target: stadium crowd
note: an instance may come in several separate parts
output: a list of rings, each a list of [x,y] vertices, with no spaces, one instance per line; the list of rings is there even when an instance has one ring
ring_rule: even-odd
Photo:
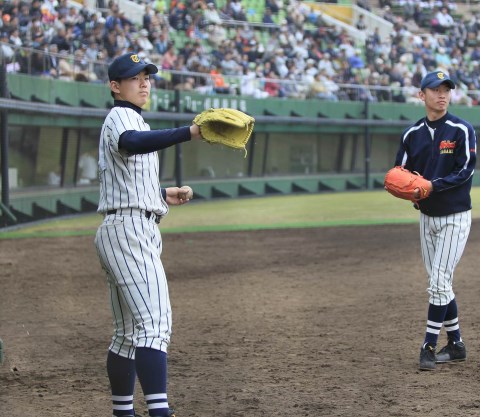
[[[381,0],[375,3],[364,0],[356,3],[365,10],[381,10],[383,18],[394,25],[389,38],[382,38],[377,28],[368,28],[361,15],[355,27],[366,33],[366,41],[361,44],[343,29],[327,24],[321,14],[298,0],[266,0],[262,20],[258,26],[249,21],[242,0],[207,0],[137,0],[144,7],[143,22],[136,25],[114,0],[97,2],[98,8],[93,10],[72,5],[66,0],[0,0],[0,51],[9,71],[68,80],[106,83],[108,63],[122,53],[133,51],[162,68],[155,80],[157,87],[196,91],[208,94],[239,94],[256,97],[315,98],[325,100],[356,100],[389,101],[416,103],[420,81],[427,71],[441,69],[448,73],[459,87],[453,91],[453,102],[469,105],[479,105],[480,96],[480,14],[472,13],[455,22],[452,15],[458,7],[455,1]],[[282,11],[285,18],[280,21],[275,18]],[[185,40],[178,44],[179,34]]]

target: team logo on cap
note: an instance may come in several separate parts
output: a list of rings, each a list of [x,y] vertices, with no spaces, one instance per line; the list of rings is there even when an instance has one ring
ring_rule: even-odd
[[[438,72],[437,75],[438,78],[443,80],[445,77],[444,73],[442,72]]]
[[[139,63],[140,61],[140,60],[137,54],[134,54],[130,56],[131,60],[135,63]]]

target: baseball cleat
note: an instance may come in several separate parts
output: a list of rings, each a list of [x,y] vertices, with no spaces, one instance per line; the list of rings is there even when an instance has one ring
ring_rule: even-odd
[[[435,348],[430,345],[427,344],[421,348],[420,354],[420,358],[419,369],[422,370],[435,370],[436,364],[435,365],[436,359]]]
[[[440,350],[436,356],[436,363],[444,363],[462,361],[466,361],[466,350],[465,343],[461,341],[454,341],[449,339],[447,345]]]

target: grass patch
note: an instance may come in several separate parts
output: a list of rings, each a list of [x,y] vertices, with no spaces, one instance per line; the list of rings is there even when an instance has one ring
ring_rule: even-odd
[[[161,222],[162,233],[175,233],[286,228],[295,228],[362,225],[410,223],[418,222],[419,212],[413,208],[410,202],[397,199],[382,190],[373,191],[260,197],[225,200],[194,201],[182,207],[171,207],[169,215]],[[23,225],[0,232],[0,238],[43,237],[94,235],[103,218],[97,214],[84,214]],[[473,218],[479,218],[474,202],[479,201],[480,189],[477,187],[471,190],[474,203]]]

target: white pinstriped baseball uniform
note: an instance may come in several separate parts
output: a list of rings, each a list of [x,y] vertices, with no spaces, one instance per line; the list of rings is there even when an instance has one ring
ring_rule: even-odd
[[[162,196],[159,180],[159,165],[158,154],[154,152],[143,154],[129,155],[124,151],[119,149],[119,138],[124,131],[149,131],[150,127],[139,113],[129,107],[114,107],[106,118],[101,133],[99,148],[100,195],[98,212],[106,215],[96,234],[95,243],[102,267],[107,273],[115,330],[110,347],[111,352],[130,358],[135,358],[135,347],[148,347],[166,352],[170,340],[171,330],[171,309],[167,281],[160,257],[162,249],[162,238],[155,218],[168,214],[168,207]],[[117,210],[115,214],[107,214],[113,210]]]

